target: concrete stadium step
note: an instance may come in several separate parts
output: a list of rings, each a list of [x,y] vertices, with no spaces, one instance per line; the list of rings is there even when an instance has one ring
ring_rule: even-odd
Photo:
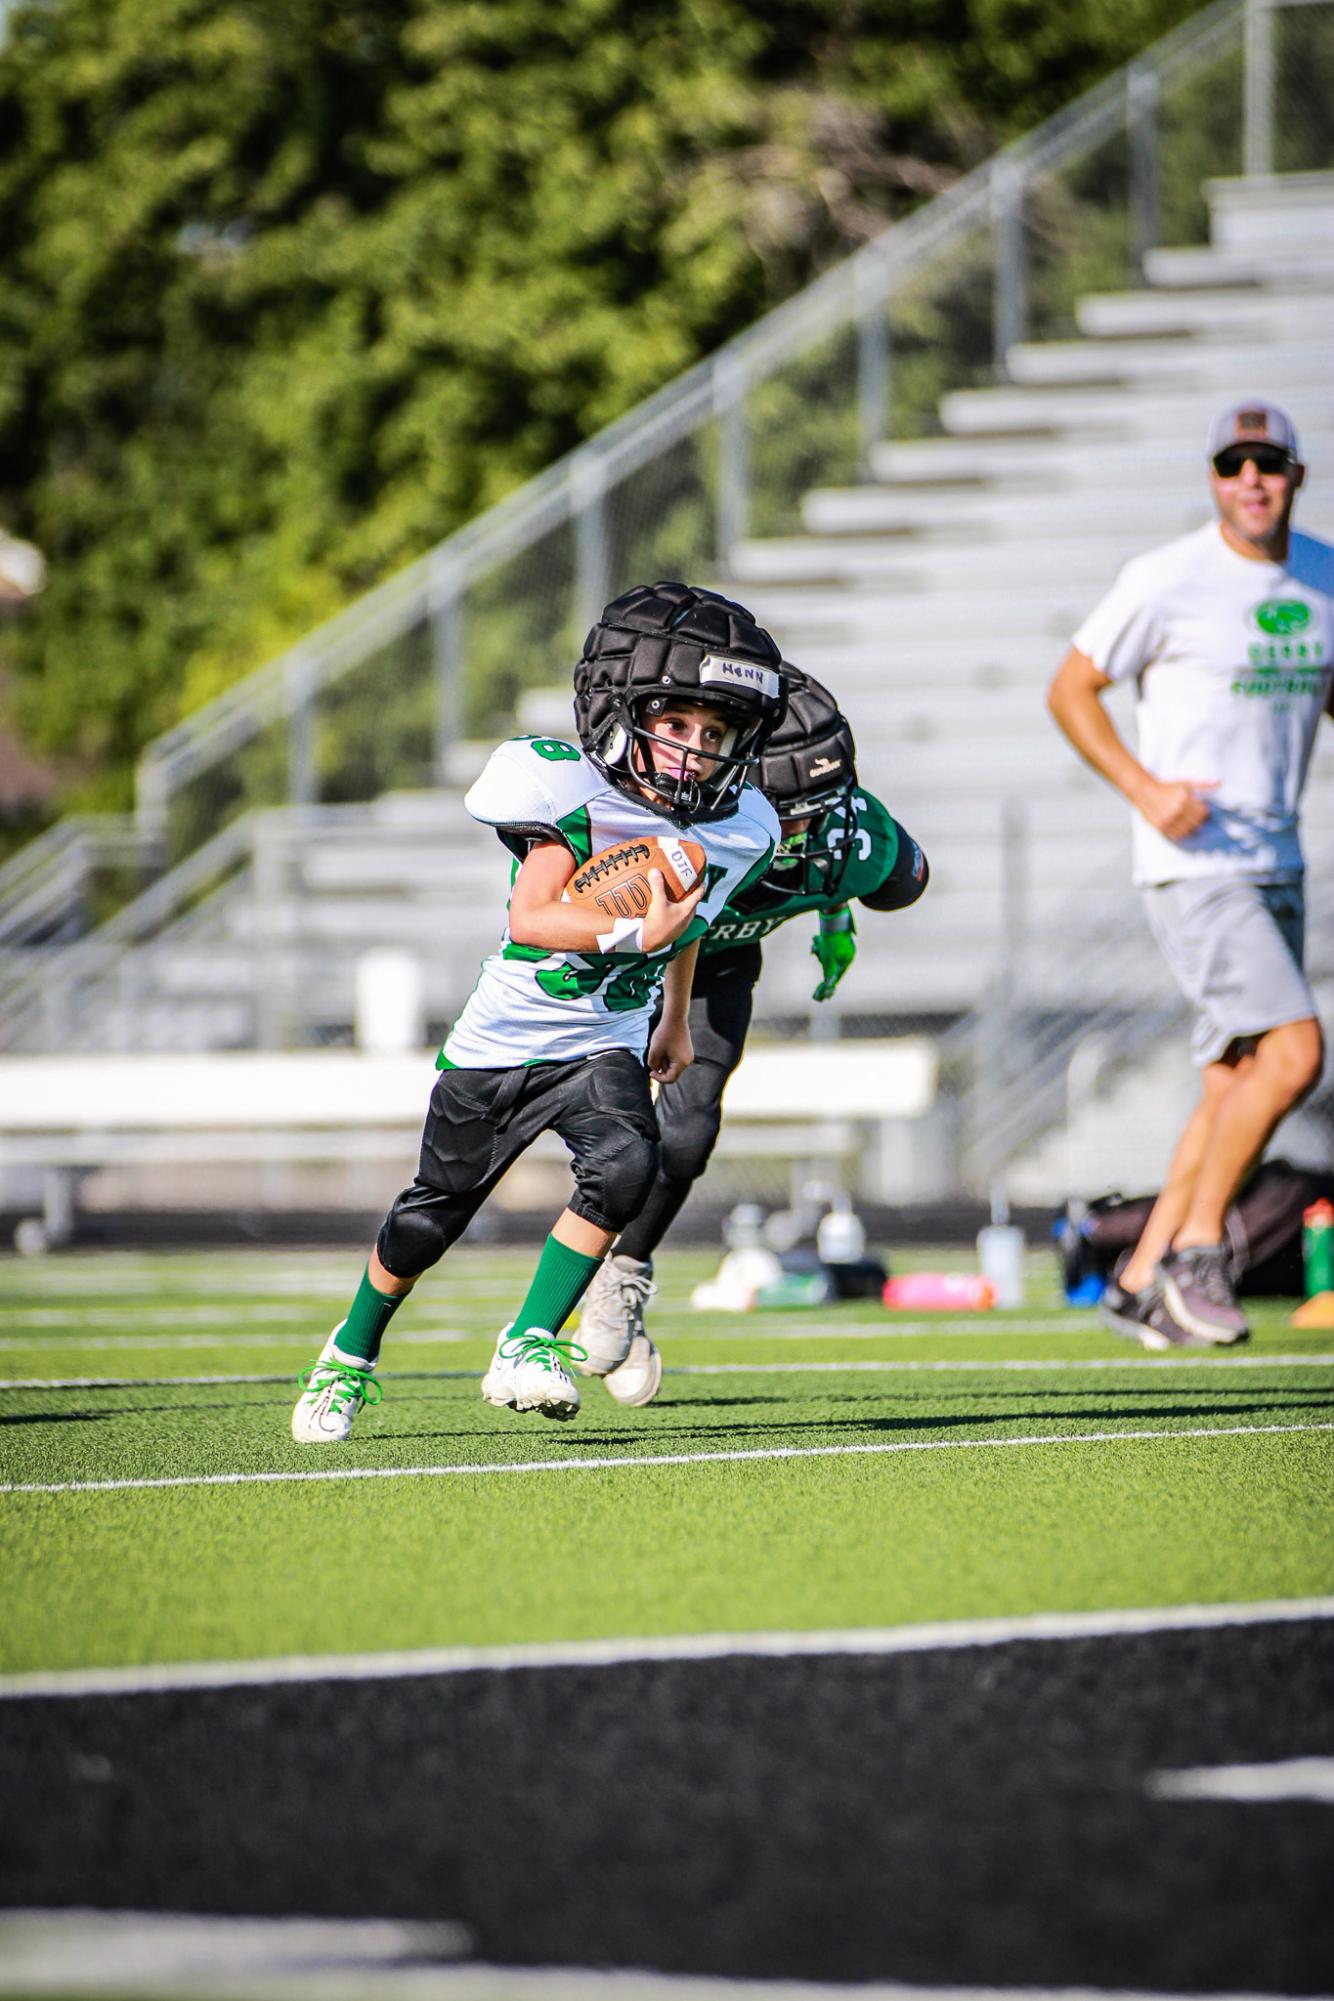
[[[990,540],[962,535],[957,539],[918,540],[908,547],[881,537],[813,536],[742,544],[732,551],[732,567],[742,587],[783,580],[789,584],[852,583],[894,591],[906,599],[939,591],[951,593],[937,615],[943,625],[954,615],[956,581],[966,578],[966,594],[991,596],[1002,591],[1056,588],[1102,594],[1119,568],[1156,538],[1125,523],[1110,526],[1095,538],[1077,538],[1057,552],[1042,535]],[[1188,508],[1162,538],[1200,525],[1199,510]]]
[[[816,649],[842,643],[867,646],[892,642],[904,649],[940,642],[986,641],[1020,629],[1066,639],[1093,605],[1086,585],[1071,586],[1059,575],[1037,604],[1028,595],[1013,604],[998,600],[996,590],[955,588],[939,598],[865,586],[830,589],[806,584],[759,583],[746,589],[746,600],[759,619],[781,638],[784,650],[798,662]],[[1111,578],[1104,571],[1100,581],[1104,589]]]
[[[1226,399],[1213,401],[1205,420],[1144,431],[1128,424],[1120,435],[1101,433],[1095,437],[1077,429],[1065,437],[1058,428],[1046,435],[944,436],[907,442],[884,442],[873,449],[870,468],[877,481],[928,495],[938,485],[961,494],[1000,486],[1018,499],[1035,489],[1096,483],[1111,485],[1142,470],[1174,478],[1183,466],[1202,467],[1209,418]],[[1334,454],[1334,412],[1294,400],[1292,411],[1305,448],[1322,443]]]
[[[1278,244],[1304,255],[1317,247],[1334,255],[1334,174],[1317,172],[1214,179],[1206,183],[1213,244],[1226,251],[1257,249],[1269,254]]]
[[[1309,249],[1255,246],[1249,249],[1228,251],[1212,245],[1165,247],[1146,252],[1143,273],[1151,285],[1165,289],[1189,291],[1215,287],[1256,288],[1267,286],[1326,289],[1334,279],[1334,252],[1314,243]]]
[[[803,501],[803,524],[812,536],[885,534],[901,538],[890,547],[910,550],[909,536],[928,543],[945,537],[1003,539],[1039,533],[1058,538],[1097,536],[1103,529],[1142,526],[1145,546],[1202,524],[1213,515],[1200,456],[1185,461],[1175,454],[1169,476],[1130,475],[1125,484],[1109,482],[1092,462],[1089,471],[1098,474],[1074,488],[1054,487],[1015,493],[998,486],[931,490],[927,494],[872,485],[843,489],[813,489]]]
[[[1250,340],[1271,332],[1280,338],[1307,341],[1328,336],[1331,308],[1334,304],[1334,275],[1331,271],[1329,282],[1310,289],[1234,288],[1192,291],[1141,290],[1089,295],[1076,302],[1076,320],[1082,332],[1094,338],[1225,334]]]
[[[1067,342],[1019,343],[1006,352],[1006,371],[1013,383],[1030,386],[1118,383],[1157,386],[1180,383],[1189,387],[1220,381],[1254,381],[1261,378],[1277,387],[1276,377],[1289,384],[1318,386],[1328,380],[1331,353],[1328,339],[1302,340],[1286,336],[1280,348],[1271,340],[1241,340],[1220,331],[1213,337],[1197,334],[1124,340],[1085,339]]]
[[[1156,387],[1052,388],[999,387],[951,392],[941,400],[941,417],[947,429],[958,434],[1059,431],[1093,433],[1103,429],[1124,435],[1192,440],[1203,434],[1220,403],[1257,393],[1258,386],[1222,375],[1168,391]],[[1327,361],[1319,375],[1299,371],[1291,376],[1283,369],[1281,348],[1264,367],[1264,389],[1290,409],[1300,428],[1299,409],[1324,423],[1334,415],[1334,387]]]

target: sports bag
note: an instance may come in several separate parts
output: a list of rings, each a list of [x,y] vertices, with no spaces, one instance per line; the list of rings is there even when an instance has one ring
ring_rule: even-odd
[[[1265,1161],[1244,1184],[1226,1218],[1225,1230],[1234,1286],[1242,1294],[1305,1296],[1301,1223],[1305,1208],[1322,1197],[1334,1200],[1334,1171],[1297,1168],[1283,1159]],[[1153,1194],[1134,1197],[1113,1194],[1086,1205],[1070,1201],[1055,1221],[1054,1232],[1067,1297],[1092,1280],[1106,1280],[1137,1241],[1157,1197]]]

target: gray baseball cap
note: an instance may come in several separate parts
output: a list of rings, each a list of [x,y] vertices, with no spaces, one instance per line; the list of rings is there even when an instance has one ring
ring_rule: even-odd
[[[1285,451],[1294,462],[1300,462],[1300,450],[1295,427],[1285,411],[1259,398],[1234,404],[1216,415],[1210,426],[1206,455],[1211,461],[1217,453],[1233,445],[1247,443],[1265,443]]]

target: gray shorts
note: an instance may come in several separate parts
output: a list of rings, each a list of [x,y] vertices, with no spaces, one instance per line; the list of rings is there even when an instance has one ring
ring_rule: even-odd
[[[1142,893],[1150,928],[1174,978],[1196,1012],[1191,1042],[1192,1058],[1200,1067],[1221,1059],[1234,1042],[1252,1040],[1281,1024],[1318,1015],[1314,996],[1303,970],[1305,918],[1303,882],[1265,882],[1243,877],[1214,876],[1147,887]]]

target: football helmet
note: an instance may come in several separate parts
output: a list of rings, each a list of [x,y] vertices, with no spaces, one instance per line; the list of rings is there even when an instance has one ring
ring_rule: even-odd
[[[856,837],[850,799],[857,782],[855,743],[851,727],[827,689],[815,678],[785,661],[782,669],[788,692],[787,716],[768,742],[752,781],[769,797],[782,821],[807,818],[807,827],[783,834],[769,871],[744,897],[747,910],[796,895],[836,895]]]
[[[787,708],[779,647],[745,607],[709,590],[665,580],[636,588],[609,603],[588,636],[574,674],[576,728],[585,753],[622,790],[650,795],[670,819],[684,823],[728,817],[735,810],[742,788]],[[716,706],[733,723],[725,744],[702,772],[676,774],[655,770],[651,753],[655,717],[680,699]]]

